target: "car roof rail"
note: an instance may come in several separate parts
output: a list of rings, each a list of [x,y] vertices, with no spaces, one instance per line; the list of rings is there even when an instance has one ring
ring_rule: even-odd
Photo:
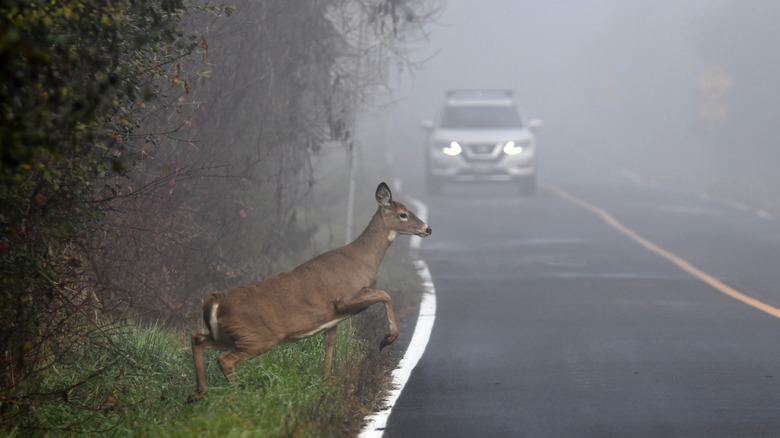
[[[510,98],[514,96],[514,91],[507,89],[457,89],[453,90],[446,90],[446,97],[508,97]]]

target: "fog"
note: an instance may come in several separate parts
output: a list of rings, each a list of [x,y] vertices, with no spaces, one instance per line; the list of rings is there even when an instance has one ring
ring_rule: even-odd
[[[772,192],[778,180],[774,170],[780,157],[776,150],[780,96],[774,87],[780,64],[780,32],[773,20],[780,11],[780,3],[768,1],[686,0],[603,0],[583,2],[578,0],[480,1],[450,0],[429,31],[427,40],[416,42],[410,56],[420,67],[410,72],[406,68],[390,80],[394,102],[385,130],[392,148],[394,173],[413,191],[422,190],[423,156],[426,132],[420,127],[420,120],[434,118],[448,88],[512,88],[527,117],[542,119],[545,125],[537,137],[541,155],[540,178],[570,157],[591,158],[629,168],[648,177],[694,185],[767,208],[778,205]]]

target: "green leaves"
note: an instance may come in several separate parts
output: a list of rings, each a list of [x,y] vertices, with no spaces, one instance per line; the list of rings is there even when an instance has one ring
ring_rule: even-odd
[[[155,67],[188,53],[194,45],[184,41],[175,15],[182,6],[182,1],[126,0],[75,0],[39,1],[9,0],[0,4],[0,185],[0,343],[4,359],[0,364],[0,393],[4,399],[15,399],[22,403],[40,403],[33,397],[42,372],[52,364],[50,355],[59,332],[66,328],[77,330],[76,342],[88,342],[91,328],[72,324],[85,317],[95,285],[86,281],[85,266],[79,261],[97,238],[106,209],[99,200],[106,185],[113,196],[118,192],[106,180],[129,170],[121,155],[122,142],[137,126],[136,114],[138,94],[151,101],[157,96],[153,88],[145,88],[141,94],[134,91],[147,82]],[[55,392],[43,401],[56,402],[61,396]],[[68,354],[63,354],[56,361],[68,361]]]
[[[177,22],[172,13],[182,6],[180,1],[165,2],[118,0],[109,1],[85,0],[71,0],[54,2],[32,2],[16,1],[0,8],[3,33],[0,37],[0,71],[6,80],[0,87],[0,99],[3,103],[0,118],[0,164],[14,168],[22,164],[34,165],[39,159],[42,150],[59,157],[77,153],[103,141],[104,125],[116,123],[113,119],[119,106],[135,104],[133,94],[126,92],[143,80],[143,74],[161,61],[149,55],[160,52],[183,37],[177,30]],[[169,55],[175,56],[185,52],[179,50]]]

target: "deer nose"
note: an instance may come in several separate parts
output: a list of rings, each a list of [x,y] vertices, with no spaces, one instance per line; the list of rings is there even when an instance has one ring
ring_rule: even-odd
[[[432,231],[432,229],[428,226],[425,231],[427,235],[431,235]]]

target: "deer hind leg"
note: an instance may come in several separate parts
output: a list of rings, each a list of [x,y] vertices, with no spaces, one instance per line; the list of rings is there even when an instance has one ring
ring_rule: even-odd
[[[261,353],[252,354],[239,349],[233,349],[218,356],[218,362],[226,378],[231,382],[235,382],[236,380],[234,370],[236,364],[241,361],[260,354]]]
[[[262,338],[260,339],[244,340],[223,348],[226,352],[218,356],[218,362],[226,378],[231,382],[236,382],[234,371],[235,365],[241,361],[258,356],[268,351],[280,343],[280,339],[272,338]]]
[[[384,304],[388,320],[388,332],[380,344],[380,350],[386,346],[392,344],[397,338],[399,334],[392,306],[392,298],[385,292],[380,290],[370,289],[363,289],[359,294],[354,297],[351,301],[342,303],[344,305],[338,306],[340,310],[356,314],[372,305],[380,302]]]
[[[331,373],[333,352],[336,341],[337,335],[337,326],[333,326],[332,328],[328,329],[325,333],[326,354],[325,359],[325,366],[324,373],[326,377],[330,377]]]
[[[208,385],[206,376],[203,352],[208,348],[220,348],[224,346],[214,341],[207,335],[199,333],[194,333],[191,337],[191,341],[193,358],[196,374],[197,388],[196,392],[189,397],[188,402],[192,402],[201,398],[208,392]]]

